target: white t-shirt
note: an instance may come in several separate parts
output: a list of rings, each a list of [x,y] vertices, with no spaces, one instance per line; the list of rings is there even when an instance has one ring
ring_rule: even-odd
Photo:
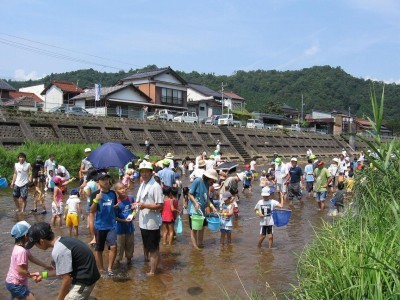
[[[47,174],[45,175],[48,175],[48,173],[51,169],[54,173],[54,159],[53,161],[49,159],[47,159],[44,164],[44,169],[45,167]]]
[[[214,169],[214,167],[216,163],[216,161],[212,159],[210,159],[206,161],[206,170]]]
[[[194,169],[194,164],[191,160],[188,165],[188,169],[189,171],[193,171]]]
[[[67,200],[66,204],[68,207],[68,213],[78,213],[78,204],[81,202],[78,196],[76,195],[70,195],[68,199]]]
[[[66,175],[63,177],[65,180],[69,180],[71,178],[70,174],[66,168],[64,166],[60,165],[59,164],[57,171],[58,172]]]
[[[251,171],[255,170],[256,161],[252,160],[250,163],[250,170],[253,170]]]
[[[278,184],[282,184],[286,183],[287,179],[287,176],[289,172],[286,164],[282,163],[280,165],[276,165],[275,168],[275,175],[276,181]]]
[[[163,192],[161,186],[154,180],[153,176],[147,183],[143,182],[140,187],[137,195],[136,202],[140,203],[159,204],[164,204],[164,199]],[[150,230],[158,230],[162,224],[161,211],[159,210],[152,210],[145,208],[139,211],[139,227],[143,229]]]
[[[260,218],[260,226],[267,226],[274,225],[274,222],[272,216],[272,212],[275,208],[277,206],[281,204],[277,201],[272,199],[268,200],[260,199],[257,203],[255,207],[255,210],[257,210],[261,212],[264,216],[264,218]]]
[[[194,170],[190,176],[190,180],[191,182],[195,180],[196,178],[200,178],[204,175],[205,171],[206,170],[198,168]]]
[[[16,179],[14,184],[19,187],[21,187],[29,183],[29,170],[31,165],[25,161],[23,164],[19,163],[15,163],[15,169],[16,175],[17,173]]]

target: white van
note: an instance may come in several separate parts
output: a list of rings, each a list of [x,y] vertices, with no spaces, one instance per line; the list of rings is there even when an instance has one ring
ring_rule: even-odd
[[[264,127],[264,123],[257,119],[248,119],[246,125],[247,129],[248,128],[263,129]]]

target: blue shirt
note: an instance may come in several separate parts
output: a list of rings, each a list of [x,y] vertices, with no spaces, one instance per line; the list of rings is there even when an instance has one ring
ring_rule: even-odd
[[[249,186],[251,186],[252,173],[253,175],[252,171],[247,171],[243,174],[245,175],[243,180],[243,184]]]
[[[306,182],[312,182],[314,181],[313,170],[313,165],[311,164],[309,164],[305,166],[304,170]]]
[[[291,183],[295,183],[300,182],[301,178],[301,177],[303,174],[301,167],[297,166],[289,168],[290,180]]]
[[[116,217],[120,218],[121,219],[126,219],[132,212],[131,203],[135,202],[134,201],[133,197],[129,196],[128,197],[128,198],[118,203],[118,206],[116,210]],[[116,233],[119,234],[125,234],[134,232],[134,227],[133,222],[121,222],[117,221],[116,224]]]
[[[192,183],[190,186],[189,193],[193,195],[193,196],[198,202],[203,213],[204,215],[205,213],[205,209],[208,199],[208,188],[204,181],[200,178],[196,178]],[[188,212],[191,214],[195,213],[195,208],[192,202],[193,201],[188,201]]]
[[[172,171],[168,166],[157,173],[158,176],[165,186],[173,187],[174,183],[175,183],[175,173],[176,172]]]
[[[116,195],[117,194],[113,191],[106,192],[108,193],[101,192],[102,195],[102,199],[98,201],[97,208],[96,216],[94,224],[95,225],[95,229],[100,230],[107,230],[114,229],[116,223],[114,206],[117,202]],[[92,196],[94,199],[93,195]]]

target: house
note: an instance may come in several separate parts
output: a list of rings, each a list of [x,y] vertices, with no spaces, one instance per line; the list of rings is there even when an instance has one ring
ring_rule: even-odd
[[[361,118],[354,118],[355,127],[356,129],[356,133],[365,137],[371,137],[371,135],[370,131],[374,131],[369,120]],[[391,137],[393,136],[393,132],[385,126],[381,126],[381,137]]]
[[[132,84],[125,85],[120,85],[108,87],[100,87],[100,100],[95,102],[95,96],[96,92],[94,88],[85,90],[84,92],[70,99],[78,106],[84,107],[89,113],[97,115],[108,116],[116,116],[130,118],[137,118],[142,119],[147,108],[155,105],[150,101],[153,100]]]
[[[38,85],[21,88],[19,88],[19,91],[22,92],[33,93],[41,99],[42,99],[44,103],[45,99],[44,95],[41,95],[41,92],[44,90],[45,86],[44,84],[40,84]]]
[[[10,91],[16,91],[16,89],[9,84],[3,80],[0,79],[0,103],[4,102],[2,101],[6,101],[9,99],[9,95]]]
[[[157,108],[162,109],[169,109],[175,111],[182,111],[187,110],[187,82],[169,67],[152,71],[137,73],[122,79],[118,81],[117,85],[123,85],[132,84],[151,99],[151,106],[149,106],[149,112],[153,111]]]
[[[49,84],[45,88],[40,94],[45,96],[45,111],[48,111],[53,108],[64,105],[73,105],[75,104],[72,98],[84,92],[84,90],[80,88],[72,82],[58,81],[54,80]]]
[[[9,91],[9,97],[7,101],[2,103],[4,107],[18,107],[18,109],[23,110],[42,110],[43,106],[43,100],[33,93],[22,92],[18,91]]]
[[[295,120],[298,120],[300,117],[300,113],[298,109],[288,106],[290,105],[284,104],[282,106],[283,113],[285,117]]]
[[[223,93],[223,97],[222,101],[224,102],[224,106],[228,106],[231,110],[238,110],[243,111],[243,110],[245,103],[245,99],[231,91],[232,92],[228,92],[224,91]]]
[[[312,110],[312,113],[305,116],[305,120],[308,124],[308,127],[313,131],[328,134],[332,134],[334,133],[335,123],[335,118],[333,114],[331,113],[323,112],[315,110]]]
[[[200,84],[194,83],[188,83],[187,85],[188,111],[195,111],[201,120],[205,118],[214,116],[222,114],[222,105],[221,101],[222,97],[222,94]]]

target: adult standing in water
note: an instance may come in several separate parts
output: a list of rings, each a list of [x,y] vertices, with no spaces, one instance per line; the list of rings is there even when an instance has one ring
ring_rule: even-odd
[[[206,171],[201,178],[196,178],[190,186],[189,195],[188,212],[189,210],[189,223],[191,231],[191,238],[193,246],[197,249],[203,248],[204,228],[207,224],[206,220],[204,220],[203,227],[201,230],[193,230],[192,228],[191,219],[193,214],[197,214],[201,211],[203,215],[205,215],[210,206],[209,193],[209,187],[218,181],[218,174],[216,170],[212,169]]]
[[[11,184],[11,186],[13,189],[13,197],[17,212],[24,212],[26,207],[28,194],[28,183],[32,181],[32,168],[30,164],[26,162],[26,157],[25,153],[18,153],[18,162],[14,166],[14,172]]]
[[[156,181],[153,176],[153,165],[149,162],[144,161],[139,166],[139,170],[142,180],[142,182],[139,188],[136,200],[137,200],[137,206],[139,209],[139,225],[142,238],[145,261],[150,261],[150,271],[146,274],[149,276],[154,276],[158,265],[160,256],[159,253],[159,245],[161,237],[160,228],[162,224],[161,212],[164,202],[164,198],[161,186]]]

